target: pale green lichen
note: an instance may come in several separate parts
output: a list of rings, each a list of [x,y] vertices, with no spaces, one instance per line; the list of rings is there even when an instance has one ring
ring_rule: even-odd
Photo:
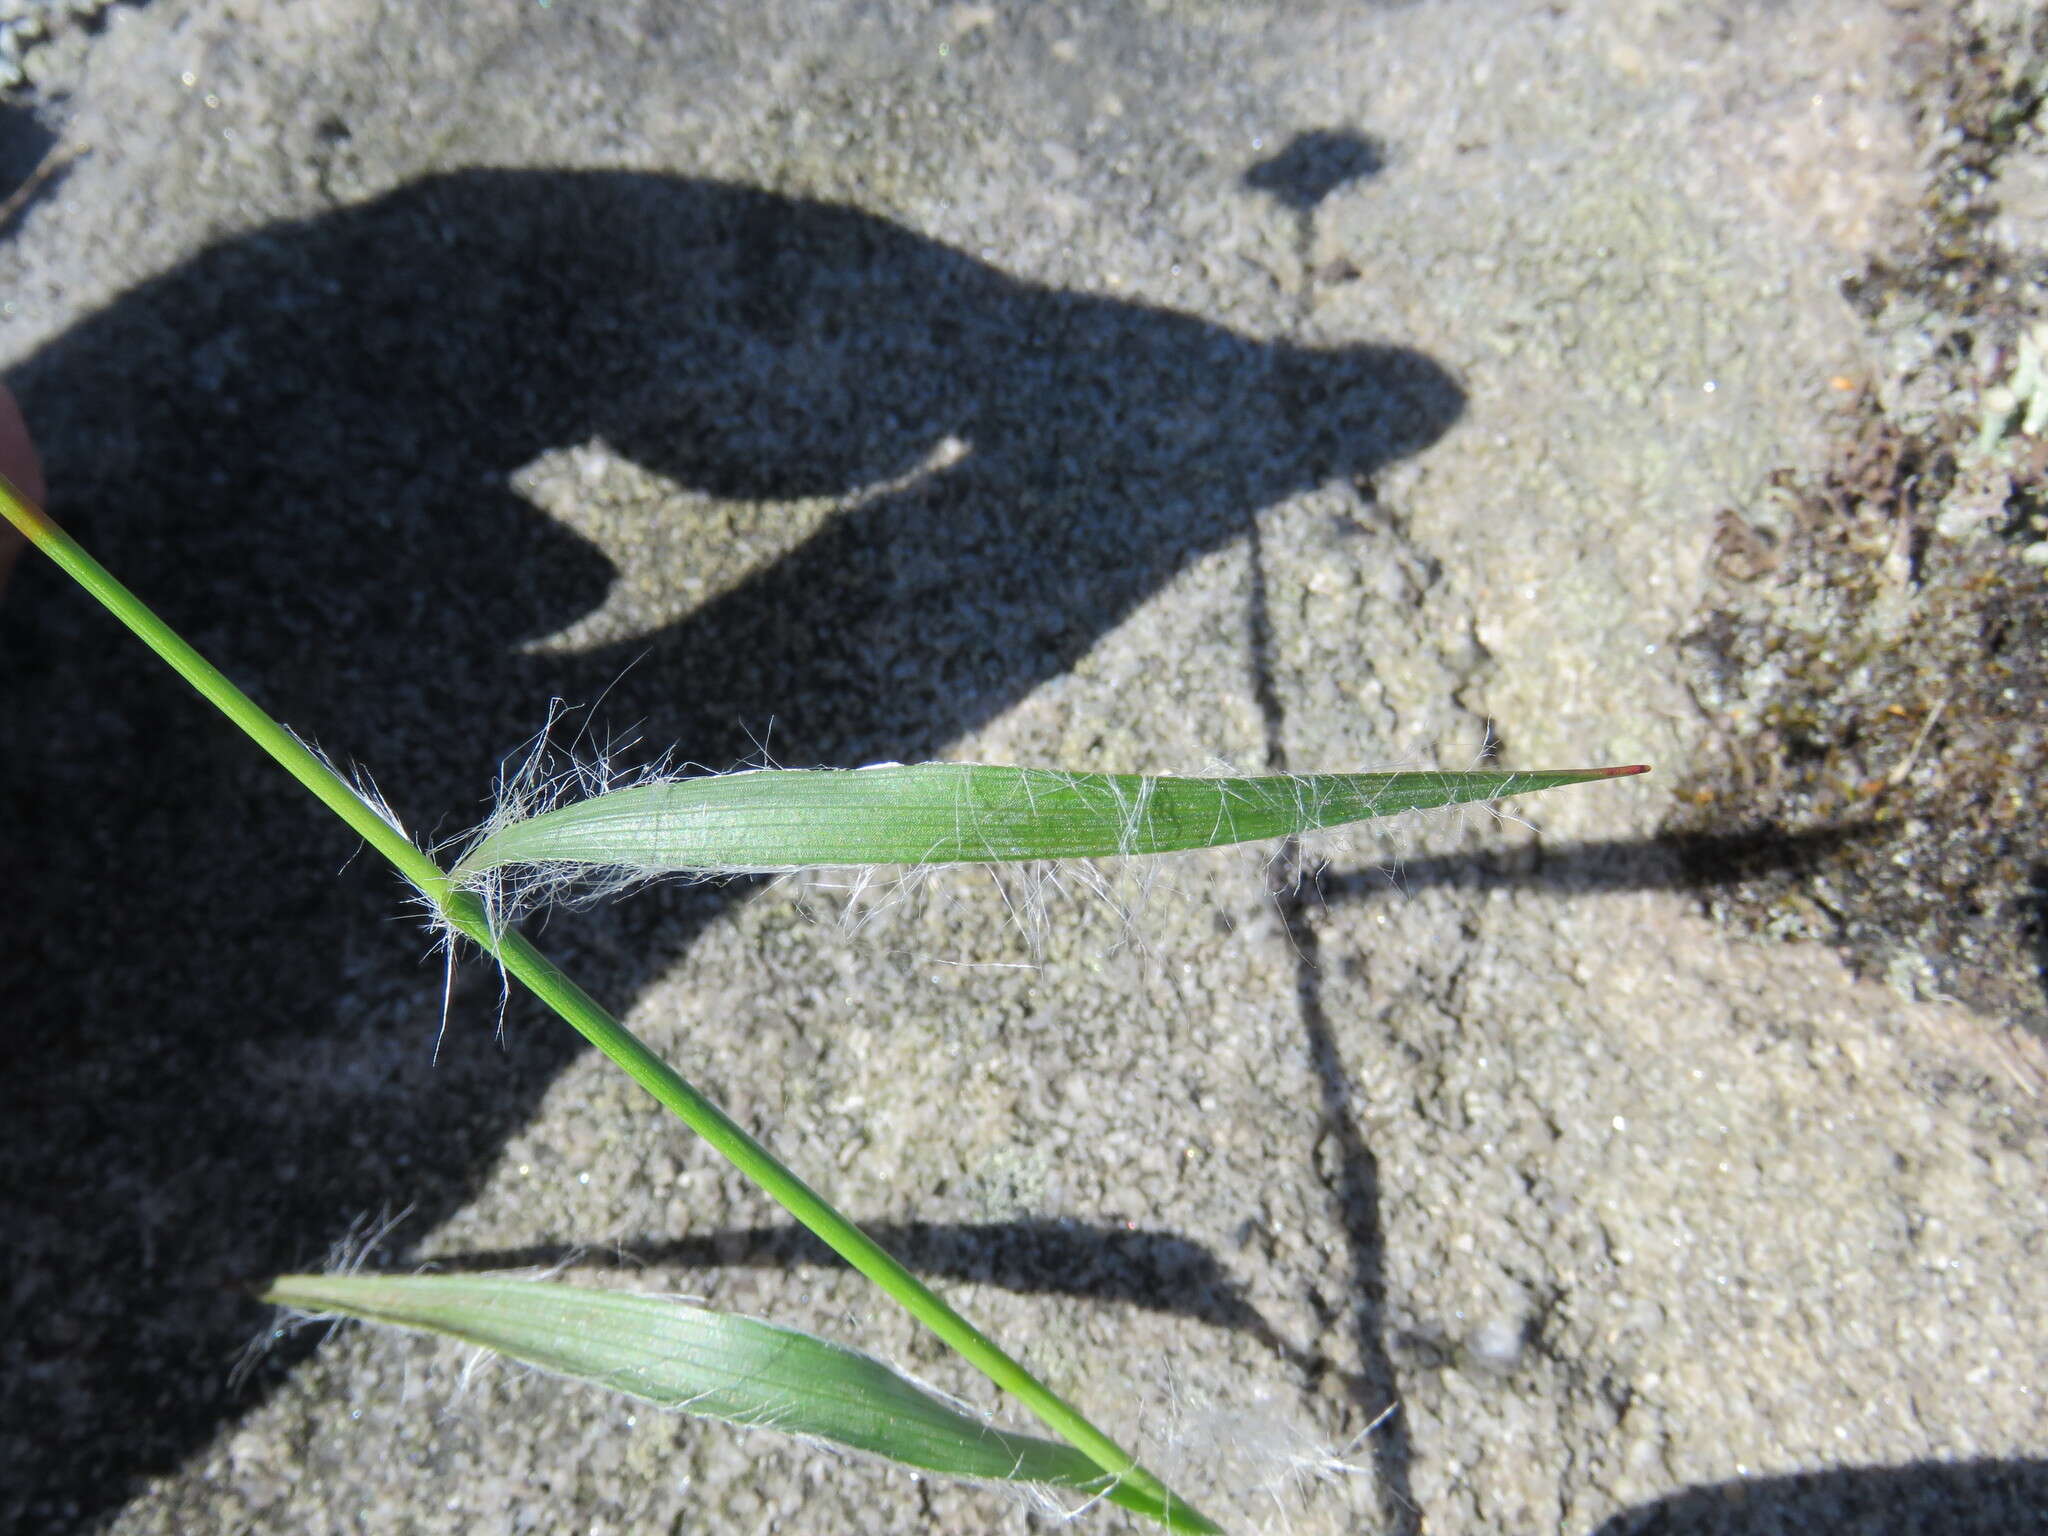
[[[2048,431],[2048,350],[2048,322],[2040,322],[2020,335],[2013,367],[2006,380],[1985,390],[1981,397],[1982,420],[1977,446],[1981,451],[1994,452],[2006,439],[2015,435],[2036,439]]]

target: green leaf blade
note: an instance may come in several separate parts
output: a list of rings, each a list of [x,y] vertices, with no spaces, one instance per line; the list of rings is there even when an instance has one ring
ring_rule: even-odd
[[[927,865],[1149,855],[1289,836],[1408,811],[1497,799],[1647,770],[1637,767],[1512,772],[1495,770],[1205,778],[1091,774],[991,765],[930,763],[845,770],[765,770],[631,786],[495,827],[475,844],[451,873],[461,883],[511,865],[582,865],[637,874],[769,872],[836,865]]]
[[[312,1313],[330,1313],[474,1343],[538,1369],[694,1415],[820,1439],[938,1473],[982,1480],[1043,1482],[1091,1494],[1104,1492],[1110,1480],[1090,1459],[1063,1443],[999,1430],[951,1406],[872,1357],[803,1332],[666,1298],[498,1276],[285,1275],[271,1281],[260,1299]]]

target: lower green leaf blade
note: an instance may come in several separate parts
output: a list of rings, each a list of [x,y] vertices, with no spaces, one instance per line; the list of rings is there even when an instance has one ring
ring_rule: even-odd
[[[847,770],[763,770],[630,786],[489,829],[451,872],[458,881],[473,881],[509,865],[580,865],[639,874],[771,872],[812,866],[882,864],[923,865],[1148,855],[1283,837],[1408,811],[1502,798],[1647,770],[1637,767],[1512,772],[1496,770],[1197,778],[1091,774],[991,765],[928,763]]]
[[[1071,1447],[1045,1439],[998,1430],[944,1402],[874,1358],[799,1331],[659,1297],[496,1276],[285,1275],[271,1281],[260,1299],[311,1313],[340,1315],[463,1340],[549,1372],[695,1415],[817,1438],[942,1474],[988,1480],[1040,1482],[1100,1494],[1111,1480],[1090,1460]]]

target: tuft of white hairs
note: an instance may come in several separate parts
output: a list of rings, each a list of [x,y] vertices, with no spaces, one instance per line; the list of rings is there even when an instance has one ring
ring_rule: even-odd
[[[387,1206],[374,1217],[365,1212],[355,1217],[341,1237],[331,1244],[321,1269],[324,1273],[351,1275],[358,1273],[415,1210],[410,1203],[393,1214]],[[307,1328],[318,1327],[332,1333],[350,1320],[337,1313],[311,1313],[280,1305],[264,1328],[245,1344],[229,1374],[229,1387],[239,1389],[259,1363],[286,1339]]]
[[[1364,1447],[1398,1411],[1398,1401],[1387,1406],[1347,1440],[1333,1443],[1308,1422],[1299,1404],[1263,1394],[1248,1401],[1232,1393],[1196,1390],[1175,1382],[1153,1463],[1172,1484],[1186,1487],[1207,1512],[1230,1528],[1288,1535],[1321,1499],[1331,1497],[1341,1486],[1374,1476]]]

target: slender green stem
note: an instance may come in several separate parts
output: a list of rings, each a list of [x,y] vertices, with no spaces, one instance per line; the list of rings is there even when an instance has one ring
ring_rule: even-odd
[[[880,1287],[1003,1390],[1011,1393],[1107,1474],[1104,1497],[1180,1530],[1206,1532],[1220,1529],[1138,1464],[1136,1459],[960,1315],[695,1088],[521,935],[495,932],[478,898],[454,886],[439,865],[375,810],[323,760],[259,707],[31,502],[0,476],[0,513],[397,869],[435,908],[449,925],[475,943],[852,1266]]]

